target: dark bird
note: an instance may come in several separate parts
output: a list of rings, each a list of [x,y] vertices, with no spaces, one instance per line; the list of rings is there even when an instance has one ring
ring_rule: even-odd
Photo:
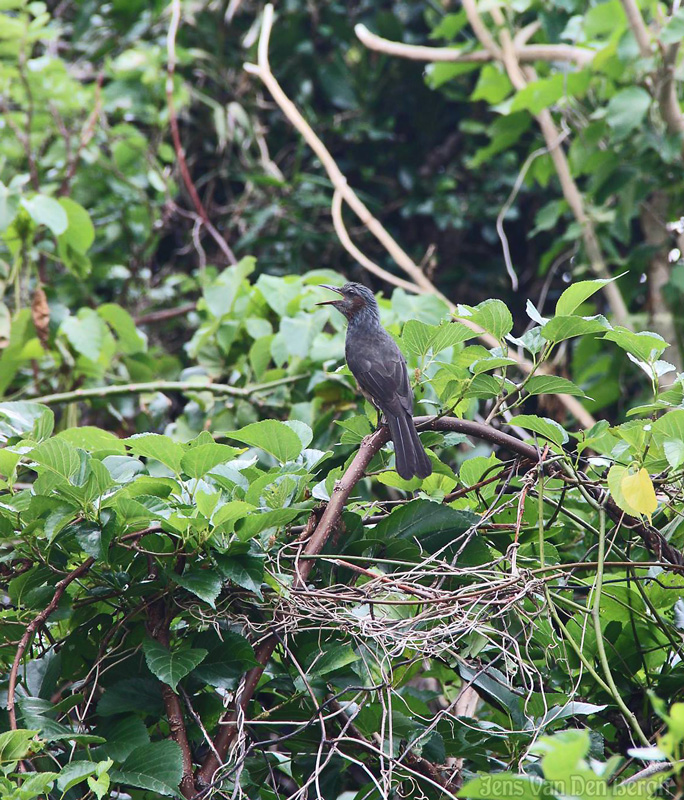
[[[405,358],[392,338],[381,325],[377,301],[369,289],[359,283],[348,283],[341,288],[326,285],[322,287],[338,293],[342,299],[323,302],[317,305],[332,305],[348,319],[345,347],[346,361],[363,394],[384,416],[394,443],[397,473],[404,479],[411,479],[414,475],[424,479],[432,473],[432,466],[413,424],[413,397]]]

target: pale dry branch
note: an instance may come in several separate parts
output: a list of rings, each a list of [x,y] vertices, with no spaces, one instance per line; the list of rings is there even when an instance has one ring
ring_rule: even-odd
[[[273,24],[273,5],[266,4],[264,11],[258,49],[258,65],[245,64],[246,71],[260,78],[284,114],[321,161],[335,190],[357,215],[361,221],[385,248],[399,266],[416,285],[415,291],[433,294],[444,301],[453,314],[457,306],[441,293],[361,201],[351,187],[327,148],[283,90],[271,70],[268,55],[270,36]],[[560,400],[569,412],[585,427],[591,427],[596,421],[576,398],[566,395],[558,395]],[[476,333],[489,348],[498,346],[498,341],[467,320],[460,321]],[[515,358],[523,371],[530,372],[535,366],[529,361],[512,352],[511,357]]]
[[[334,192],[331,209],[333,224],[338,237],[343,246],[350,254],[356,260],[370,272],[385,281],[412,293],[426,293],[426,290],[414,283],[407,281],[388,272],[371,260],[357,248],[351,239],[343,221],[343,199],[341,191],[336,188]]]
[[[582,236],[587,256],[593,271],[601,278],[609,278],[610,274],[604,260],[598,238],[592,221],[586,212],[582,196],[574,180],[564,151],[559,145],[559,132],[548,109],[544,109],[535,115],[556,170],[563,194],[582,230]],[[511,37],[500,9],[493,7],[491,11],[493,21],[499,27],[500,33],[501,49],[497,51],[513,86],[520,91],[528,85],[528,79],[535,80],[536,76],[532,68],[527,68],[527,74],[519,64]],[[627,328],[631,327],[629,313],[619,288],[613,283],[609,283],[604,286],[603,290],[616,322]],[[484,24],[478,12],[475,0],[463,0],[463,6],[473,29],[479,37]],[[488,42],[491,37],[488,33],[488,38],[479,40],[489,50]]]
[[[368,49],[407,59],[426,62],[479,63],[492,61],[492,54],[487,50],[480,50],[465,52],[457,48],[413,45],[389,40],[372,33],[362,23],[355,26],[355,33],[359,39]],[[581,67],[588,65],[596,55],[594,51],[569,45],[555,44],[536,44],[520,46],[516,44],[515,52],[518,59],[523,62],[542,61],[561,61],[574,63]]]

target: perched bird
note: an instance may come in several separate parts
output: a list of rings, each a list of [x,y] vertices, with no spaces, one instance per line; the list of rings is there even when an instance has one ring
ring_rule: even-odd
[[[369,289],[359,283],[348,283],[341,288],[325,285],[321,286],[340,295],[341,299],[322,302],[317,305],[332,305],[348,319],[345,347],[346,361],[364,396],[382,413],[389,428],[395,451],[397,472],[403,479],[410,479],[414,476],[424,478],[431,474],[432,466],[413,424],[413,397],[405,358],[392,338],[381,325],[377,301]]]

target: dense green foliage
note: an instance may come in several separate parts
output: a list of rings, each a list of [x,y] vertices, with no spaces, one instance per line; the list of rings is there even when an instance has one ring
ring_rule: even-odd
[[[0,2],[0,677],[0,800],[173,796],[365,800],[411,796],[494,798],[682,794],[684,559],[684,382],[678,345],[684,276],[677,220],[682,200],[679,40],[684,32],[684,13],[643,2],[646,44],[620,1],[480,4],[478,34],[465,12],[427,3],[286,3],[275,21],[270,48],[271,68],[365,203],[438,288],[412,292],[376,281],[344,252],[330,221],[332,188],[323,168],[243,61],[256,61],[261,7],[239,3],[35,2]],[[430,478],[403,481],[393,469],[393,453],[343,363],[344,323],[338,312],[317,306],[320,283],[341,283],[343,273],[380,291],[381,318],[407,357],[433,467]],[[354,35],[357,22],[395,42],[449,46],[467,60],[427,65],[371,51]],[[345,211],[351,237],[377,264],[399,276],[399,267],[376,238]],[[507,55],[468,61],[489,32]],[[502,255],[502,225],[510,248],[508,273]]]

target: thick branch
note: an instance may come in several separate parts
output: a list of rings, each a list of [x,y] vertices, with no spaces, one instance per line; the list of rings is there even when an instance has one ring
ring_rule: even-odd
[[[389,40],[372,33],[362,23],[355,26],[355,33],[359,39],[368,49],[411,60],[430,62],[456,62],[467,63],[492,61],[492,54],[486,50],[463,52],[456,48],[413,45]],[[522,62],[539,61],[560,61],[571,62],[583,67],[592,62],[596,51],[562,44],[533,44],[515,48],[516,57]]]
[[[194,794],[193,763],[182,707],[179,697],[168,684],[161,682],[162,696],[169,725],[171,738],[178,744],[181,752],[183,772],[179,788],[184,798],[191,798]],[[168,650],[170,643],[169,631],[172,618],[172,614],[168,613],[164,599],[160,599],[149,606],[149,615],[147,630],[151,638],[158,642]]]
[[[647,28],[637,4],[635,0],[622,0],[622,5],[624,9],[628,22],[638,44],[640,54],[642,58],[647,58],[651,56],[651,49],[650,36]]]
[[[114,385],[75,390],[30,398],[32,402],[52,405],[96,398],[161,391],[198,392],[206,391],[214,394],[246,397],[284,385],[292,384],[308,375],[296,375],[260,384],[243,387],[236,387],[231,385],[214,383],[199,384],[193,381],[159,381]]]

